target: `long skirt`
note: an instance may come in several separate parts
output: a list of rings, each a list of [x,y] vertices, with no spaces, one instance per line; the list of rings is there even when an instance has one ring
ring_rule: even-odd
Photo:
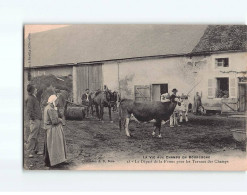
[[[44,158],[45,164],[45,166],[53,166],[63,162],[66,161],[66,144],[63,129],[61,124],[55,126],[51,126],[51,128],[47,129],[45,139],[44,150],[44,154],[45,160]]]

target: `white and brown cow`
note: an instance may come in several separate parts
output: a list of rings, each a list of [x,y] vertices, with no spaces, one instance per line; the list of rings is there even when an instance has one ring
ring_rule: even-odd
[[[173,112],[178,102],[179,105],[180,103],[177,98],[171,98],[171,102],[162,102],[158,101],[152,102],[138,102],[133,100],[127,99],[125,99],[121,100],[119,108],[119,125],[120,131],[123,123],[125,130],[126,134],[129,138],[131,136],[129,132],[129,126],[128,128],[130,118],[132,114],[138,121],[142,122],[146,122],[150,121],[154,119],[155,123],[154,124],[155,128],[152,134],[155,135],[156,130],[160,131],[159,132],[158,137],[162,138],[161,137],[160,129],[161,129],[161,120],[168,121]]]

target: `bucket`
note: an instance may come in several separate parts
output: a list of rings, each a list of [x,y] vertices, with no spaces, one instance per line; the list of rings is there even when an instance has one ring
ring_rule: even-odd
[[[245,142],[246,140],[246,130],[242,129],[232,129],[231,131],[235,140],[239,142]]]

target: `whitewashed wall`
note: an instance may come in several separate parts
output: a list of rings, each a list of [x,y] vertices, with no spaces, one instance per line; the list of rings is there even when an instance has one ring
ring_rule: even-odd
[[[146,85],[157,84],[168,83],[168,89],[170,92],[173,88],[177,88],[180,94],[183,93],[187,94],[194,84],[193,72],[192,71],[192,66],[186,65],[189,58],[181,57],[175,57],[171,58],[158,59],[122,62],[119,65],[119,73],[120,81],[133,75],[133,79],[129,83],[128,87],[131,91],[131,94],[126,94],[121,89],[122,96],[128,98],[134,98],[134,85]],[[118,90],[118,63],[109,63],[103,65],[103,83],[113,90]]]
[[[238,53],[230,53],[214,54],[210,56],[206,57],[202,60],[205,63],[200,63],[200,66],[196,67],[195,65],[194,69],[196,77],[194,78],[200,83],[195,89],[195,91],[198,91],[201,95],[202,93],[202,102],[212,106],[219,106],[221,101],[221,98],[215,98],[216,84],[216,78],[225,77],[229,77],[229,98],[238,98],[238,77],[242,77],[245,75],[240,71],[247,71],[247,52],[240,52]],[[215,64],[215,59],[218,58],[229,58],[229,67],[224,67],[218,68]],[[208,79],[212,79],[213,83],[212,82],[213,94],[212,96],[208,96]],[[197,60],[195,57],[191,59],[193,62],[197,62],[198,58]]]
[[[174,57],[170,58],[146,60],[123,62],[119,63],[119,79],[122,80],[133,75],[133,79],[128,83],[128,87],[131,93],[127,94],[121,91],[123,97],[130,98],[134,98],[134,85],[146,85],[168,83],[168,89],[170,92],[173,88],[177,88],[180,94],[182,93],[187,94],[189,91],[190,98],[190,102],[193,102],[193,97],[197,91],[202,97],[202,102],[209,106],[220,106],[221,98],[215,98],[216,82],[216,78],[221,77],[229,77],[229,82],[230,98],[238,98],[238,77],[244,76],[243,73],[237,73],[239,72],[247,70],[247,52],[240,52],[238,53],[229,53],[215,54],[208,56],[199,56],[190,58],[184,57]],[[103,65],[103,83],[113,90],[118,90],[118,63],[107,63]],[[229,67],[215,68],[215,58],[229,58]],[[213,78],[213,97],[208,97],[208,80]]]

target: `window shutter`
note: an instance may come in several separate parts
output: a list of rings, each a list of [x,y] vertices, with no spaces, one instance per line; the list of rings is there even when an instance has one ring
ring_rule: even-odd
[[[208,98],[213,98],[214,95],[213,90],[213,79],[208,79]]]
[[[229,92],[229,97],[234,98],[236,97],[236,79],[234,78],[230,78],[230,84],[229,89],[230,87]]]

